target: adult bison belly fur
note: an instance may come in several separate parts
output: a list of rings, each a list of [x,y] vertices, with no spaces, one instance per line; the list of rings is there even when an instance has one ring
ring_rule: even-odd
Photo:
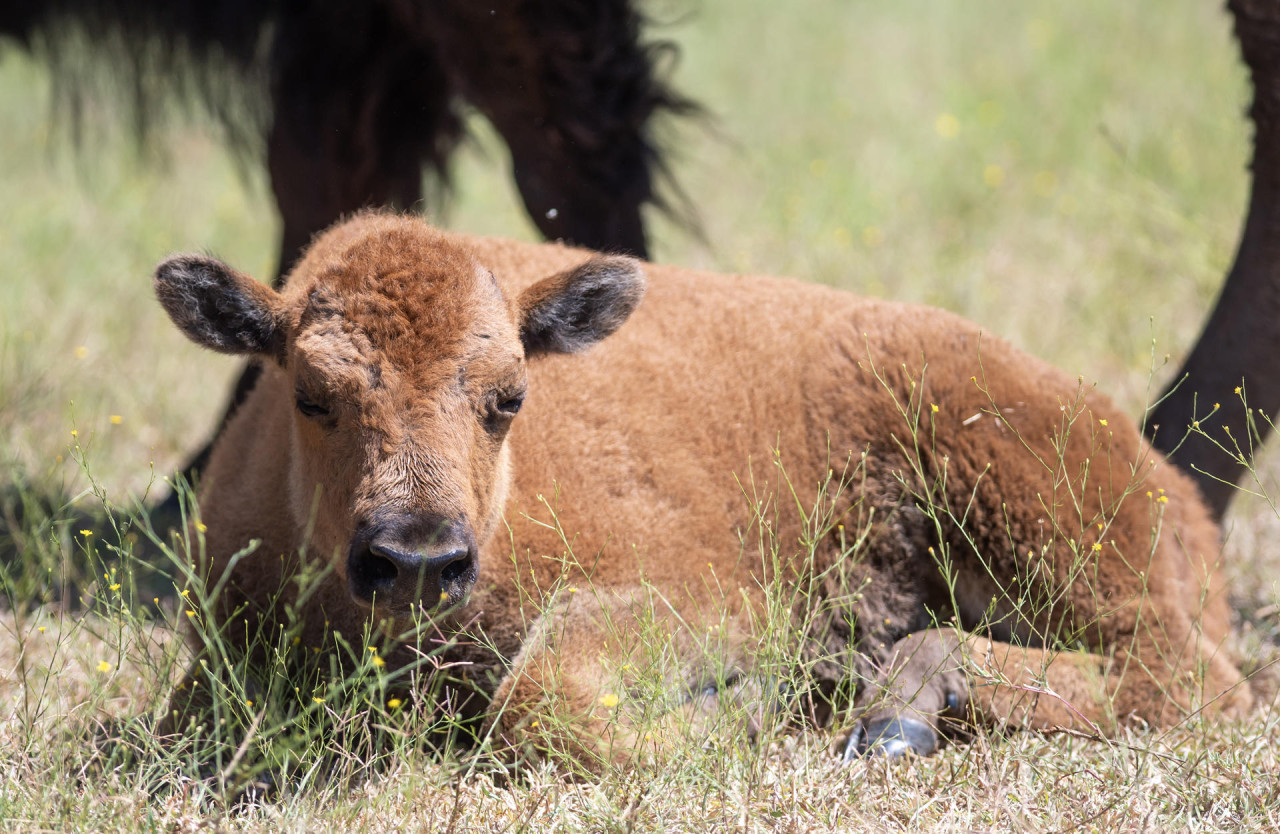
[[[267,371],[218,443],[199,496],[211,580],[227,575],[219,603],[227,630],[273,624],[293,592],[281,565],[331,559],[331,571],[302,606],[307,645],[334,646],[333,634],[404,633],[417,619],[458,639],[452,651],[489,696],[486,730],[502,753],[560,750],[591,766],[646,757],[718,718],[752,725],[784,699],[816,715],[832,708],[849,733],[844,753],[932,751],[942,737],[976,725],[1108,733],[1128,721],[1165,726],[1201,709],[1210,714],[1247,709],[1252,695],[1223,646],[1230,620],[1218,569],[1219,537],[1193,487],[1107,399],[951,314],[773,278],[712,275],[562,247],[466,237],[393,215],[364,214],[323,234],[277,292],[209,257],[177,256],[159,265],[157,294],[179,328],[200,345],[261,358]],[[388,672],[413,660],[405,647],[385,652]]]

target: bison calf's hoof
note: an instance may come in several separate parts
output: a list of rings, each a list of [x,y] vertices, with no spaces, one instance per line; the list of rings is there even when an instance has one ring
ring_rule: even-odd
[[[849,738],[844,750],[843,759],[849,761],[868,756],[883,756],[893,759],[911,753],[920,756],[929,756],[938,748],[938,737],[936,731],[926,723],[912,718],[900,716],[880,719],[858,725]]]

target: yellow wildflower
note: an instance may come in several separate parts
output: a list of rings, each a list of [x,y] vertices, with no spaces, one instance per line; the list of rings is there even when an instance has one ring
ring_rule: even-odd
[[[105,661],[100,661],[96,668],[99,672],[106,673],[111,671],[112,667],[109,663]]]
[[[393,710],[399,708],[402,704],[402,700],[398,698],[392,698],[387,701],[387,707]]]
[[[123,420],[122,415],[110,415],[109,420],[112,425],[118,425],[122,424]]]
[[[613,708],[617,706],[620,700],[616,694],[610,693],[606,693],[598,698],[598,703],[606,708]]]

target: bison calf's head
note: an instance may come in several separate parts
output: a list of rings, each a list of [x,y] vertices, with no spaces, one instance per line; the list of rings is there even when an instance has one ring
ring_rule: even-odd
[[[507,435],[529,392],[525,361],[543,354],[581,351],[611,334],[628,318],[643,296],[644,282],[634,260],[599,256],[535,283],[510,299],[488,268],[464,245],[410,219],[365,215],[320,237],[278,292],[210,257],[177,256],[160,263],[155,276],[156,293],[171,318],[190,339],[210,349],[257,358],[265,370],[218,445],[206,479],[240,479],[245,500],[209,523],[238,528],[224,534],[323,556],[346,581],[353,603],[393,617],[462,604],[481,573],[479,551],[498,525],[511,475]],[[253,558],[279,558],[280,553],[262,552]]]

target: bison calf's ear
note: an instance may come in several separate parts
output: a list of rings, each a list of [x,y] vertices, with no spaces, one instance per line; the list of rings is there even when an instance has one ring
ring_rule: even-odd
[[[638,306],[645,292],[645,283],[638,262],[631,258],[608,256],[597,256],[574,269],[543,280],[526,289],[519,297],[522,342],[527,356],[543,353],[570,353],[585,350],[615,332]]]
[[[195,343],[223,353],[262,355],[279,360],[283,354],[284,338],[276,313],[279,297],[276,292],[248,276],[213,258],[193,255],[181,255],[164,260],[157,268],[154,280],[155,294],[173,322]]]

